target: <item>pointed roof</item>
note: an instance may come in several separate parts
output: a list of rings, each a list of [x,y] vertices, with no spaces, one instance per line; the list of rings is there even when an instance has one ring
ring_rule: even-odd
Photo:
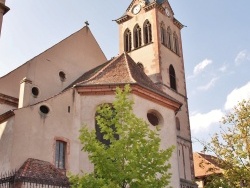
[[[159,87],[155,84],[133,60],[127,53],[123,53],[117,57],[89,71],[84,74],[73,83],[69,87],[75,86],[76,87],[96,85],[110,85],[131,84],[136,84],[142,87],[167,98],[173,101],[180,103],[173,98],[168,95]]]
[[[155,2],[159,4],[161,4],[166,1],[168,0],[145,0],[146,4],[154,3]],[[127,9],[128,12],[129,10],[135,2],[137,0],[133,0],[130,4]]]

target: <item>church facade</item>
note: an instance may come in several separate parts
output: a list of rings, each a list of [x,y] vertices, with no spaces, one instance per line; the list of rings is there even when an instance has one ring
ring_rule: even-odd
[[[95,120],[96,110],[99,105],[106,103],[111,103],[114,99],[114,92],[116,87],[122,87],[126,84],[130,84],[132,90],[131,97],[134,101],[134,113],[139,117],[144,119],[152,129],[156,129],[156,125],[160,126],[159,134],[161,138],[161,147],[165,148],[175,145],[175,150],[170,160],[172,177],[171,186],[175,188],[196,187],[193,183],[194,177],[192,147],[189,119],[181,36],[181,30],[183,26],[174,16],[172,8],[167,0],[132,0],[124,15],[116,20],[119,27],[119,55],[108,61],[91,32],[90,28],[86,26],[4,76],[0,78],[0,173],[20,168],[29,161],[51,165],[62,172],[71,172],[75,174],[83,172],[91,172],[94,168],[88,159],[88,155],[81,151],[82,147],[78,139],[81,126],[88,125],[89,129],[95,129]],[[5,0],[0,0],[0,21],[2,22],[3,16],[9,9],[5,5]]]

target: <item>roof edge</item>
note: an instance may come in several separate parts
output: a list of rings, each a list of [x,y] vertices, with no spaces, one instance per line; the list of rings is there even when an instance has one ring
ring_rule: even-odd
[[[1,115],[0,116],[0,123],[2,123],[9,119],[11,117],[15,115],[16,114],[12,111],[14,110],[11,110]]]
[[[37,55],[30,59],[26,61],[26,62],[15,68],[6,74],[0,77],[0,79],[1,79],[9,75],[10,74],[11,74],[23,66],[24,66],[29,63],[33,61],[33,60],[41,55],[46,52],[50,50],[56,46],[60,44],[74,35],[80,32],[85,29],[89,29],[89,30],[91,33],[93,35],[91,31],[88,26],[85,26],[75,32],[64,38],[50,47],[46,49]],[[103,51],[102,51],[105,57],[106,57]],[[97,44],[99,45],[98,42]],[[102,50],[101,47],[100,49]]]
[[[20,99],[13,97],[0,93],[0,104],[4,104],[15,107],[16,107],[17,109],[19,100]]]
[[[76,86],[77,92],[81,95],[110,95],[115,93],[116,87],[123,87],[127,84],[131,85],[131,93],[135,94],[149,100],[157,103],[161,105],[169,108],[177,112],[182,105],[183,104],[179,102],[166,97],[157,92],[155,92],[137,83],[116,83],[117,84],[90,85],[80,86]]]
[[[4,15],[11,9],[5,5],[6,4],[0,3],[0,8],[2,8],[4,10],[3,15]]]

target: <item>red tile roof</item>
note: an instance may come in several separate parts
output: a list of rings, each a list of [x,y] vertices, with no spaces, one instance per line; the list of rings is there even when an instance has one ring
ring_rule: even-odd
[[[43,161],[36,159],[29,158],[29,160],[28,158],[17,172],[16,171],[15,179],[20,181],[29,179],[28,180],[30,181],[33,180],[36,182],[47,182],[48,184],[55,185],[69,185],[69,183],[67,177],[62,172],[49,162]]]
[[[223,173],[223,169],[220,168],[219,161],[218,161],[219,159],[213,156],[205,154],[199,153],[193,153],[194,165],[195,172],[195,176],[196,178],[200,178],[216,173],[216,174],[220,174]]]
[[[69,88],[74,86],[78,87],[82,86],[99,85],[132,84],[137,84],[144,88],[159,94],[173,101],[180,103],[180,102],[171,97],[164,92],[163,92],[161,88],[156,85],[133,60],[128,54],[124,53],[117,57],[91,70],[85,73],[73,83],[67,88]]]

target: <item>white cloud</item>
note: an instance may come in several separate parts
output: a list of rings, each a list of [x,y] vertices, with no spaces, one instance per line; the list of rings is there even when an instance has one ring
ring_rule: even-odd
[[[217,78],[213,78],[209,83],[203,86],[198,87],[198,90],[203,90],[204,91],[208,90],[215,85],[215,82],[219,79]]]
[[[226,72],[227,68],[228,68],[226,64],[225,64],[219,68],[219,71],[223,73]]]
[[[205,131],[212,125],[220,122],[220,121],[224,115],[222,111],[218,109],[214,110],[213,110],[205,114],[198,113],[190,116],[190,122],[192,133],[197,133],[201,131],[203,132]]]
[[[235,60],[236,65],[239,65],[243,62],[247,60],[250,60],[250,55],[247,50],[243,50],[239,52],[236,57]]]
[[[244,99],[249,99],[250,97],[250,82],[248,82],[248,83],[240,88],[237,88],[232,91],[227,97],[227,100],[224,107],[225,107],[226,110],[230,110],[231,109],[241,101]]]
[[[192,133],[197,134],[201,132],[203,132],[209,129],[209,127],[215,124],[220,122],[220,121],[224,115],[223,112],[225,110],[220,109],[214,109],[216,110],[212,110],[209,112],[204,114],[196,112],[190,113],[190,124],[192,132]],[[227,99],[224,108],[226,110],[230,110],[231,109],[241,101],[244,99],[250,99],[250,82],[247,83],[247,84],[239,88],[234,89],[227,97]],[[210,83],[213,83],[216,78],[213,78]],[[208,83],[207,87],[209,85]]]
[[[195,66],[195,67],[193,71],[194,75],[196,75],[204,71],[205,69],[208,65],[213,63],[212,60],[206,59],[204,60]]]

